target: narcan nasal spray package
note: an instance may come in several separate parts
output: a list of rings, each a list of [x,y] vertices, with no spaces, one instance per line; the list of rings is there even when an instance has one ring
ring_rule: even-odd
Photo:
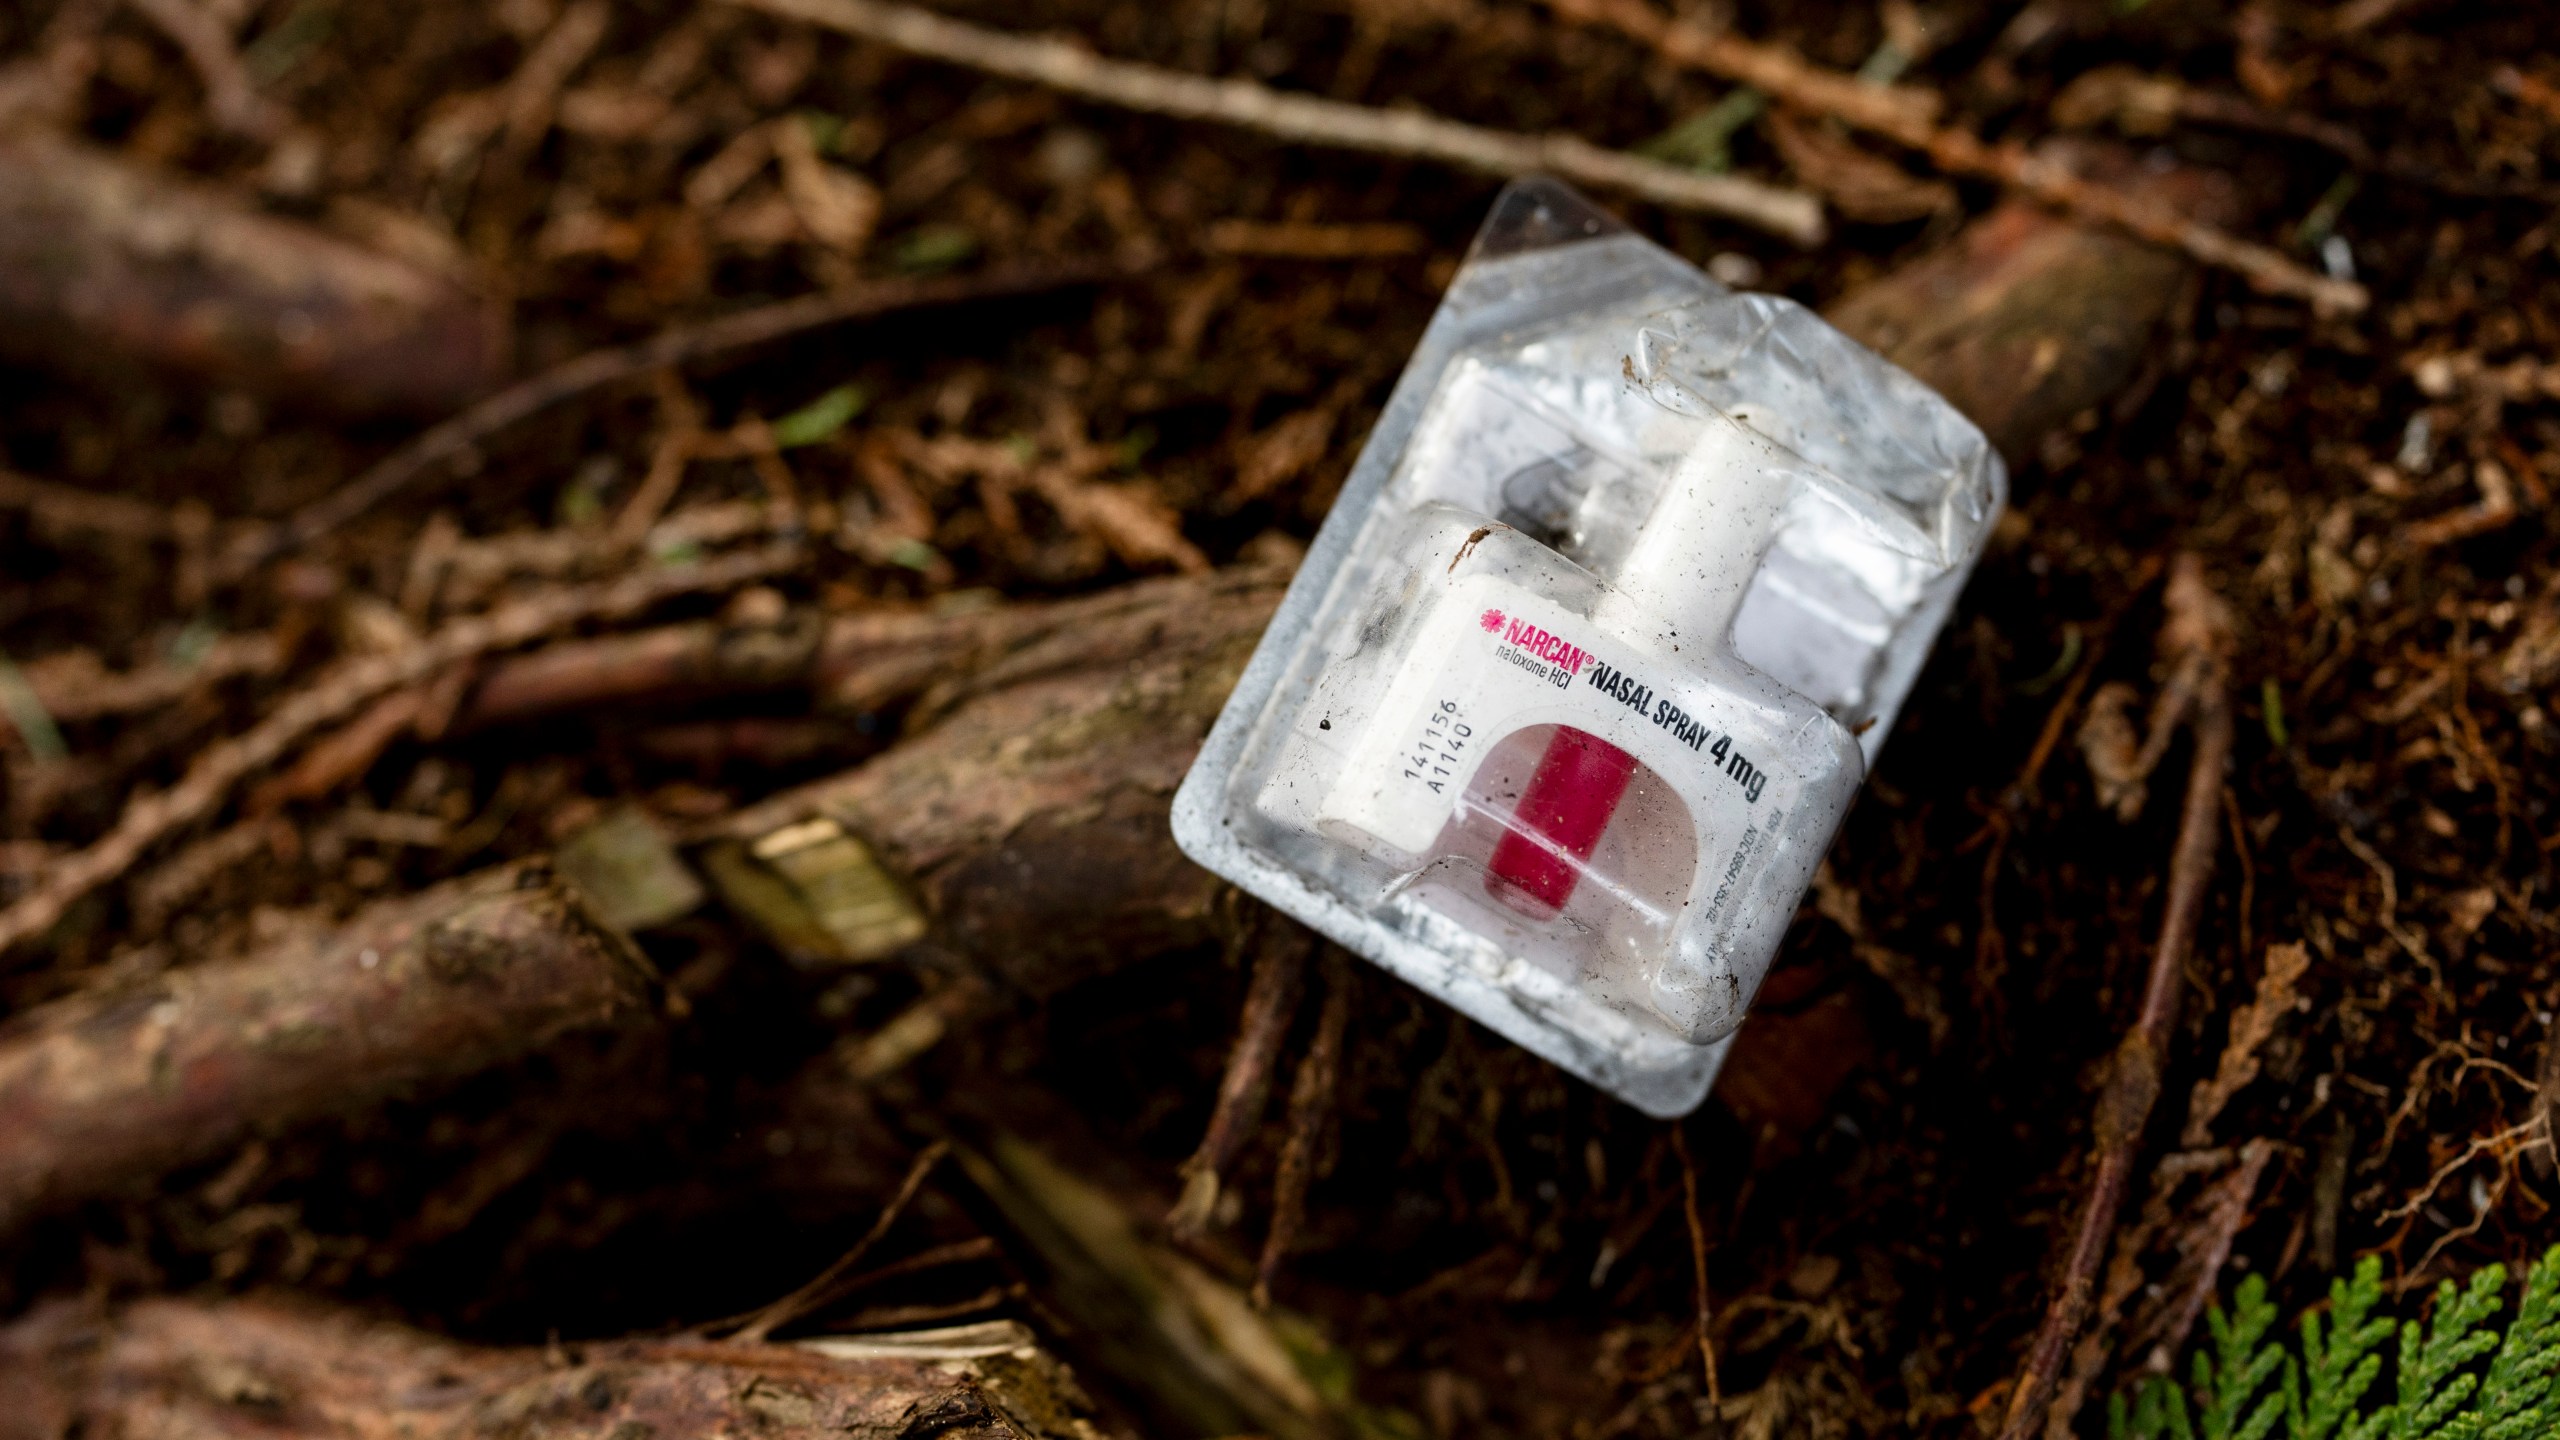
[[[1702,1100],[1798,905],[2003,504],[2005,473],[1979,430],[1925,386],[1788,299],[1730,290],[1550,181],[1506,188],[1420,342],[1327,522],[1174,803],[1176,837],[1200,863],[1501,1033],[1654,1115],[1684,1114]]]

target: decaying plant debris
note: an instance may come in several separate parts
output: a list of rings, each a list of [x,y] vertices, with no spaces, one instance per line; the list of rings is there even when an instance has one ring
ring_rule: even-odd
[[[2368,1256],[2404,1314],[2449,1278],[2546,1248],[2560,1067],[2552,875],[2560,588],[2547,517],[2560,466],[2560,313],[2552,309],[2560,38],[2537,12],[2407,3],[1696,6],[1613,0],[1254,3],[516,0],[399,9],[299,0],[36,0],[0,25],[0,1294],[0,1435],[844,1433],[1672,1436],[2085,1435],[2248,1274],[2291,1314]],[[2017,500],[1832,855],[1707,1109],[1673,1128],[1613,1105],[1240,899],[1173,851],[1164,807],[1503,173],[1563,165],[1641,228],[1728,279],[1797,296],[1948,393],[2012,459]]]

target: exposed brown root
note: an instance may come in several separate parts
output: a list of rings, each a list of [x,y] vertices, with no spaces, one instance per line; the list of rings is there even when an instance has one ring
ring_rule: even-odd
[[[2088,1314],[2150,1115],[2160,1093],[2162,1072],[2175,1028],[2187,962],[2203,913],[2221,829],[2220,798],[2233,743],[2227,669],[2230,622],[2193,556],[2181,556],[2173,567],[2161,647],[2179,675],[2192,675],[2181,711],[2195,742],[2168,874],[2167,897],[2136,1020],[2110,1061],[2094,1120],[2092,1174],[2075,1220],[2054,1294],[2030,1343],[2008,1404],[2001,1440],[2024,1440],[2041,1430],[2063,1360]]]
[[[1281,1045],[1296,1014],[1306,960],[1316,942],[1307,930],[1286,918],[1263,913],[1255,934],[1248,937],[1253,953],[1251,975],[1236,1039],[1231,1048],[1209,1123],[1198,1148],[1183,1166],[1184,1188],[1166,1223],[1169,1231],[1179,1239],[1193,1239],[1208,1230],[1220,1199],[1222,1176],[1261,1121]]]
[[[1323,963],[1326,994],[1314,1037],[1294,1076],[1288,1126],[1275,1186],[1272,1221],[1258,1263],[1253,1295],[1256,1305],[1269,1307],[1271,1289],[1304,1223],[1308,1193],[1314,1181],[1332,1117],[1352,1001],[1358,987],[1343,951],[1327,946]]]

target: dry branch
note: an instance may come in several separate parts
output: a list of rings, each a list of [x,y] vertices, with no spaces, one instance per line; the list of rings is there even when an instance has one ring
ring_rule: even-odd
[[[752,1315],[733,1337],[748,1343],[762,1342],[776,1330],[849,1293],[844,1283],[855,1274],[854,1267],[889,1231],[948,1151],[948,1143],[936,1142],[925,1149],[912,1164],[904,1180],[870,1227],[854,1246],[810,1281]]]
[[[1927,155],[1943,171],[1998,182],[2075,216],[2115,226],[2148,241],[2182,250],[2199,261],[2233,271],[2264,292],[2306,299],[2323,310],[2357,314],[2370,304],[2365,286],[2312,273],[2271,248],[2244,241],[2156,201],[2093,182],[2016,144],[1988,144],[1968,131],[1938,126],[1922,106],[1881,99],[1850,77],[1822,70],[1786,53],[1752,46],[1658,11],[1644,0],[1550,0],[1551,7],[1568,20],[1610,28],[1656,50],[1668,60],[1758,87],[1786,106],[1833,117]]]
[[[1257,1306],[1269,1307],[1272,1284],[1297,1240],[1316,1173],[1324,1137],[1331,1124],[1345,1036],[1357,983],[1345,953],[1329,946],[1324,952],[1323,979],[1326,994],[1315,1033],[1294,1077],[1289,1112],[1288,1131],[1279,1162],[1271,1222],[1259,1260],[1252,1295]]]
[[[849,714],[885,709],[937,689],[948,695],[1002,665],[999,682],[1074,663],[1073,636],[1100,627],[1109,629],[1217,589],[1192,580],[1151,580],[1068,601],[949,613],[912,610],[865,611],[817,620],[802,616],[766,626],[699,622],[557,644],[490,665],[455,718],[455,729],[472,729],[604,706],[669,702],[707,694],[790,688],[808,689],[821,710]],[[1007,662],[1027,654],[1032,671]]]
[[[2106,228],[2079,223],[2036,204],[2013,200],[1970,224],[1952,242],[1843,297],[1825,312],[1834,324],[1928,382],[1974,421],[2013,463],[2025,457],[2040,437],[2085,408],[2103,403],[2136,378],[2162,320],[2175,304],[2193,265],[2179,254]],[[2237,208],[2226,177],[2190,168],[2150,169],[2113,146],[2076,145],[2056,151],[2056,161],[2088,169],[2142,197],[2213,217]]]
[[[361,1109],[418,1086],[459,1077],[536,1049],[561,1032],[647,1012],[653,987],[645,963],[538,864],[493,870],[367,910],[334,931],[311,927],[264,945],[251,957],[178,970],[129,985],[97,988],[28,1011],[0,1029],[0,1235],[38,1214],[147,1181],[172,1168],[215,1155],[249,1135]]]
[[[2097,1104],[2089,1185],[2074,1225],[2058,1286],[2034,1337],[2011,1395],[2001,1440],[2026,1440],[2040,1430],[2066,1354],[2087,1316],[2151,1113],[2158,1098],[2185,980],[2184,972],[2203,913],[2222,826],[2220,798],[2234,739],[2228,688],[2229,615],[2207,586],[2197,557],[2182,554],[2172,566],[2162,638],[2163,658],[2183,672],[2203,667],[2182,716],[2193,734],[2194,747],[2167,879],[2167,897],[2137,1017],[2113,1056]]]
[[[133,6],[183,51],[205,90],[207,112],[214,122],[231,133],[258,140],[273,141],[291,120],[288,114],[260,93],[242,63],[229,27],[194,0],[132,0]]]
[[[2397,181],[2450,194],[2479,197],[2524,196],[2550,202],[2560,190],[2533,179],[2484,179],[2460,175],[2415,159],[2399,151],[2379,152],[2351,126],[2298,110],[2269,108],[2244,97],[2195,86],[2172,76],[2151,74],[2129,65],[2108,65],[2080,74],[2054,99],[2049,112],[2054,123],[2070,130],[2110,123],[2128,137],[2146,138],[2164,135],[2180,122],[2278,136],[2325,148],[2357,169],[2377,173]]]
[[[1209,938],[1217,881],[1179,855],[1165,823],[1171,797],[1278,600],[1284,577],[1265,570],[1163,580],[1056,607],[1024,607],[1031,638],[922,695],[910,720],[911,737],[854,771],[777,796],[723,823],[722,830],[765,875],[765,902],[745,905],[785,945],[819,959],[867,959],[905,941],[872,944],[865,939],[889,905],[907,905],[919,924],[886,932],[912,939],[929,923],[939,941],[978,958],[1012,987],[1040,996],[1138,956]],[[735,868],[713,865],[739,904]]]
[[[1314,937],[1301,925],[1275,915],[1266,918],[1254,949],[1251,975],[1237,1038],[1230,1050],[1213,1111],[1198,1148],[1183,1166],[1184,1190],[1166,1222],[1169,1232],[1186,1240],[1207,1233],[1217,1207],[1224,1170],[1232,1164],[1261,1122],[1281,1045],[1296,1013],[1300,983]]]
[[[544,410],[623,380],[826,326],[911,310],[1032,294],[1097,282],[1127,269],[1109,264],[1026,263],[969,275],[878,280],[833,293],[800,297],[698,323],[674,326],[642,342],[590,352],[504,389],[427,431],[232,554],[228,560],[235,574],[282,552],[305,545],[466,455],[492,436]]]
[[[1653,203],[1732,218],[1807,245],[1821,242],[1824,228],[1819,202],[1807,194],[1737,177],[1707,174],[1600,147],[1569,134],[1523,134],[1489,129],[1404,109],[1378,109],[1100,57],[1066,40],[997,32],[889,0],[731,0],[738,3],[963,67],[1043,85],[1091,101],[1180,118],[1237,126],[1292,142],[1430,160],[1494,175],[1553,174],[1577,183],[1620,191]]]
[[[484,654],[525,644],[575,624],[626,617],[673,596],[732,588],[794,568],[803,556],[798,546],[783,544],[711,559],[690,567],[646,571],[597,587],[558,590],[511,603],[490,614],[459,620],[398,652],[345,659],[284,701],[249,731],[205,750],[174,786],[132,796],[114,828],[96,842],[47,866],[31,892],[0,912],[0,954],[47,931],[74,902],[120,875],[162,838],[213,813],[241,781],[273,764],[309,735],[354,715],[379,697]]]
[[[102,1319],[74,1301],[55,1302],[0,1332],[0,1440],[56,1440],[65,1434],[211,1440],[251,1433],[277,1440],[493,1440],[521,1436],[759,1436],[795,1440],[854,1435],[880,1440],[1100,1440],[1089,1403],[1070,1375],[1013,1322],[790,1345],[718,1344],[679,1340],[505,1349],[470,1346],[308,1302],[273,1298],[216,1302],[149,1300]]]
[[[271,676],[282,669],[288,657],[273,633],[253,632],[219,636],[190,663],[157,661],[126,671],[111,671],[89,650],[64,651],[27,664],[23,669],[30,688],[55,720],[68,723],[159,709],[231,678]]]
[[[505,329],[498,310],[444,278],[301,224],[258,213],[215,188],[146,169],[88,146],[42,132],[0,139],[0,351],[20,360],[119,384],[140,368],[284,400],[352,412],[442,413],[467,402],[501,379],[506,362]]]

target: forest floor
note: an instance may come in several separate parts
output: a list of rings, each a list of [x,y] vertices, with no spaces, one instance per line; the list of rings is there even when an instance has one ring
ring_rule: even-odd
[[[1369,1428],[1446,1435],[1969,1435],[1995,1429],[2083,1188],[2102,1066],[2132,1019],[2160,919],[2184,744],[2131,818],[2101,794],[2110,733],[2149,703],[2170,557],[2192,553],[2233,611],[2234,762],[2166,1079],[2126,1209],[2120,1295],[2075,1433],[2096,1433],[2105,1395],[2243,1271],[2300,1304],[2366,1253],[2405,1296],[2549,1238],[2560,826],[2560,558],[2550,517],[2560,449],[2560,31],[2543,11],[2410,0],[1709,4],[1690,19],[1941,97],[1940,124],[1995,141],[2097,126],[2237,179],[2237,233],[2372,294],[2361,313],[2328,312],[2204,266],[2146,338],[2134,387],[2029,447],[2004,520],[1781,953],[1751,1083],[1675,1127],[1647,1119],[1364,966],[1313,966],[1276,1060],[1282,1096],[1337,994],[1347,1016],[1336,1084],[1274,1296],[1326,1336]],[[450,409],[348,416],[306,393],[84,373],[67,346],[13,354],[0,382],[0,468],[0,512],[0,677],[10,692],[0,905],[34,894],[125,808],[349,655],[394,653],[509,598],[808,535],[792,565],[645,610],[648,621],[944,614],[1297,555],[1322,519],[1499,179],[1097,105],[714,0],[497,0],[380,8],[321,0],[191,0],[265,111],[221,108],[155,8],[62,1],[0,12],[0,57],[20,79],[72,50],[87,67],[55,122],[106,151],[231,187],[268,212],[362,240],[505,311],[510,375],[788,296],[1101,260],[1101,278],[794,335],[600,388],[511,425],[342,524],[239,567],[223,546],[318,501]],[[572,1045],[241,1146],[26,1229],[0,1267],[0,1304],[293,1288],[476,1342],[541,1345],[698,1326],[786,1295],[861,1237],[926,1138],[1018,1133],[1154,1222],[1206,1126],[1249,981],[1245,941],[1145,947],[1045,995],[1009,995],[877,1084],[849,1179],[796,1175],[773,1096],[940,985],[932,964],[796,964],[716,904],[641,936],[682,1013],[662,1030]],[[552,847],[625,804],[682,833],[889,747],[900,710],[835,715],[770,689],[671,694],[444,735],[412,710],[350,746],[282,755],[0,958],[0,1015],[259,944],[259,937]],[[1599,192],[1631,225],[1717,275],[1821,306],[1947,240],[2001,188],[1813,116],[1774,111],[1567,6],[1500,0],[943,1],[940,12],[1161,67],[1513,129],[1660,153],[1834,196],[1822,244]],[[799,1320],[804,1333],[1011,1315],[1055,1341],[1122,1422],[1154,1432],[1166,1411],[1079,1354],[1075,1324],[947,1166],[870,1258],[943,1257]],[[1278,1099],[1232,1162],[1202,1265],[1259,1250],[1291,1133]],[[1852,144],[1892,182],[1854,218],[1832,167]],[[664,516],[695,526],[635,561],[609,537]],[[2177,84],[2107,105],[2101,70]],[[110,687],[225,660],[137,702]],[[1702,1255],[1717,1398],[1698,1357]]]

